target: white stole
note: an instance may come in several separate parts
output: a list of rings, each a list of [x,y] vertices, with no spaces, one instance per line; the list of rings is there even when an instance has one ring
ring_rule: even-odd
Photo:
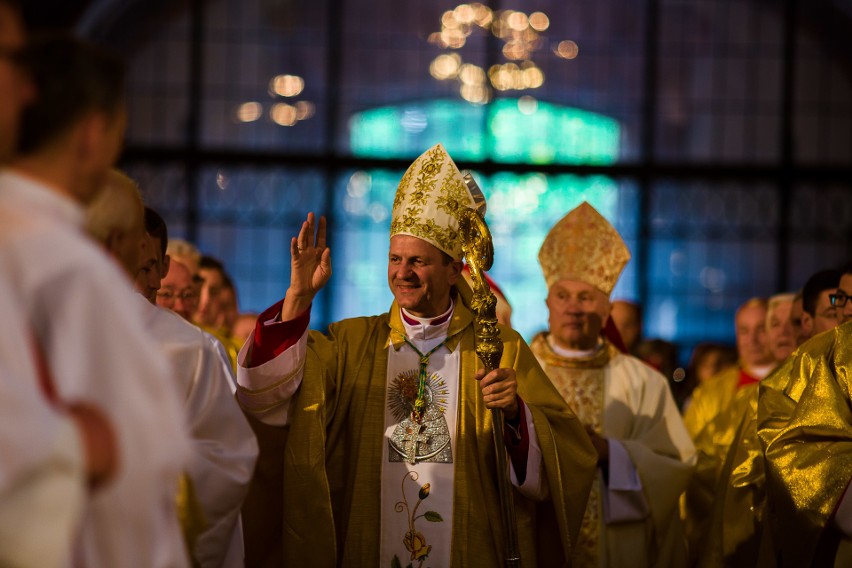
[[[403,375],[414,378],[407,384],[416,384],[420,357],[410,345],[404,344],[397,351],[390,345],[386,381],[385,414],[385,439],[383,444],[381,530],[382,540],[380,566],[391,566],[395,555],[403,567],[410,563],[417,567],[424,555],[428,555],[427,565],[437,568],[450,566],[451,554],[454,483],[458,404],[458,384],[460,369],[460,348],[450,353],[445,346],[440,347],[430,356],[427,368],[432,401],[442,411],[450,438],[453,463],[438,463],[431,461],[419,461],[411,465],[389,443],[399,423],[399,410],[394,411],[394,400],[399,400],[399,377]],[[449,321],[442,325],[426,327],[405,325],[409,339],[422,353],[426,353],[445,339]],[[391,453],[394,458],[401,461],[391,461]]]

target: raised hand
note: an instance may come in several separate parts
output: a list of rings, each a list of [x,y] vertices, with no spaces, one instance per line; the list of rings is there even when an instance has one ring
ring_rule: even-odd
[[[326,218],[321,216],[317,225],[314,214],[310,212],[302,225],[297,237],[293,237],[290,243],[291,265],[291,279],[282,308],[281,317],[283,322],[292,320],[307,309],[320,289],[327,283],[332,273],[330,255],[330,250],[326,245]]]

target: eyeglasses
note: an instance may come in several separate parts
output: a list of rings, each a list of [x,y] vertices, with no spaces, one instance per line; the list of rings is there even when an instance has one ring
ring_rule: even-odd
[[[829,299],[832,306],[837,308],[841,308],[845,306],[850,297],[847,293],[842,290],[838,290],[833,294],[829,294]]]
[[[173,301],[179,299],[184,302],[189,302],[197,300],[199,298],[199,294],[193,291],[185,291],[178,293],[167,290],[157,292],[157,297],[169,301]]]

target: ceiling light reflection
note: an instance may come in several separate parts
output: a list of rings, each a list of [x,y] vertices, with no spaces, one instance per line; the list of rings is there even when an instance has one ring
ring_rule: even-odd
[[[270,110],[270,118],[277,124],[284,126],[293,126],[298,120],[298,113],[296,107],[293,106],[286,103],[275,103]]]
[[[577,57],[579,52],[579,47],[574,41],[568,40],[564,40],[559,42],[559,43],[554,50],[557,56],[566,59],[573,59]]]
[[[304,88],[304,81],[300,76],[286,74],[284,75],[279,75],[273,78],[270,83],[270,93],[284,97],[291,97],[296,96],[301,93]]]
[[[259,102],[247,102],[239,105],[236,111],[236,117],[239,122],[252,122],[257,120],[262,116],[263,108]]]

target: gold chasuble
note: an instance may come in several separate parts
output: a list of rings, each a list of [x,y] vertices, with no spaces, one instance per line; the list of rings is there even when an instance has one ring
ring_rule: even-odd
[[[641,492],[648,510],[642,518],[605,519],[607,480],[602,473],[596,477],[585,513],[574,557],[574,567],[623,566],[647,566],[674,567],[686,565],[686,552],[683,529],[678,510],[679,499],[690,478],[694,461],[693,447],[670,393],[665,378],[638,359],[622,354],[608,340],[589,357],[568,358],[556,353],[549,343],[546,333],[534,337],[531,348],[553,384],[581,421],[603,437],[615,440],[624,447],[641,482]]]
[[[714,432],[729,432],[730,436],[722,436],[727,451],[718,450],[723,458],[712,478],[717,480],[714,487],[705,487],[706,493],[702,495],[704,510],[710,510],[709,519],[702,525],[701,539],[697,541],[698,565],[703,568],[718,567],[738,567],[749,568],[760,565],[772,565],[770,548],[765,552],[760,549],[764,523],[765,497],[765,479],[763,453],[757,435],[757,419],[758,383],[751,383],[740,388],[726,411],[714,418]],[[695,444],[699,452],[713,451],[707,447],[714,441],[699,434]],[[697,476],[706,476],[705,482],[711,479],[709,471],[697,472]],[[770,562],[769,564],[758,563],[759,558]],[[696,498],[693,485],[691,497]]]
[[[388,314],[344,320],[330,325],[327,334],[310,331],[302,384],[291,404],[289,436],[284,428],[257,429],[262,448],[276,444],[265,437],[285,438],[282,462],[259,464],[263,468],[282,468],[282,544],[285,566],[379,566],[383,456],[387,456],[389,440],[385,432],[388,353],[405,343],[404,327],[395,301]],[[595,472],[595,453],[581,425],[543,373],[523,339],[509,327],[500,327],[505,348],[500,365],[517,371],[518,393],[530,409],[542,455],[542,471],[551,496],[546,502],[532,502],[513,491],[518,523],[518,535],[523,566],[563,566],[572,553]],[[459,377],[442,377],[445,388],[457,390],[457,410],[453,455],[452,540],[449,555],[451,567],[501,566],[504,543],[495,475],[490,413],[484,404],[474,373],[482,365],[475,354],[473,316],[469,309],[470,289],[459,281],[446,348],[459,356]],[[427,522],[441,522],[435,515],[418,519],[410,543],[413,557],[400,557],[401,566],[431,566],[418,556],[426,551],[416,528]],[[408,478],[409,487],[399,486],[408,495],[408,506],[423,502],[416,516],[428,514],[430,486],[415,487]],[[423,451],[414,444],[418,433],[413,431],[408,439],[390,440],[408,456],[404,443],[412,442],[412,453]]]
[[[790,358],[789,371],[786,375],[776,375],[770,383],[761,386],[758,411],[759,435],[765,447],[767,495],[771,510],[773,540],[785,566],[811,566],[850,565],[852,541],[831,526],[834,513],[852,478],[852,375],[852,321],[834,329],[815,336],[801,346]]]
[[[718,373],[696,388],[692,397],[692,401],[684,413],[683,419],[686,427],[693,439],[696,440],[699,434],[721,412],[728,408],[737,393],[741,370],[740,366],[732,366]]]

